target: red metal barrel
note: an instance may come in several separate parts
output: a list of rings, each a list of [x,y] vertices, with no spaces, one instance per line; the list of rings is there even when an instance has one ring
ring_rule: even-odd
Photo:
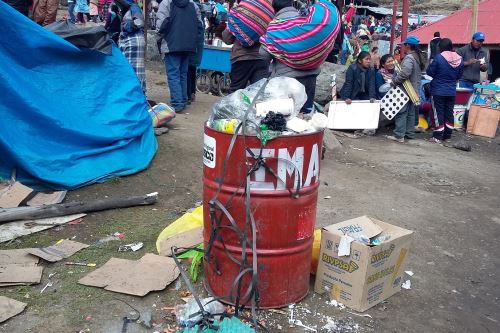
[[[250,176],[251,209],[256,222],[256,236],[258,271],[257,282],[261,308],[282,307],[300,300],[306,296],[309,289],[311,254],[319,184],[319,164],[322,148],[323,131],[304,135],[285,136],[269,141],[262,151],[266,163],[282,181],[278,181],[276,176],[262,167]],[[228,210],[240,228],[244,231],[245,217],[244,190],[241,186],[245,181],[248,165],[254,165],[255,159],[245,150],[249,148],[258,156],[262,144],[256,136],[240,136],[236,140],[228,162],[221,189],[217,198]],[[227,256],[227,251],[237,258],[241,256],[242,248],[237,234],[226,228],[222,228],[219,235],[223,239],[226,251],[219,239],[213,243],[211,254],[213,260],[205,260],[204,265],[208,286],[217,297],[227,297],[239,272],[240,267]],[[205,127],[204,144],[204,201],[204,241],[206,250],[212,233],[209,202],[215,195],[219,185],[217,181],[223,174],[223,165],[233,135],[221,132]],[[248,275],[243,281],[242,291],[246,291],[249,281]],[[222,225],[231,225],[225,216],[222,220]],[[218,263],[220,275],[217,273],[214,261]],[[295,197],[298,180],[300,184],[299,191]],[[247,248],[247,254],[251,260],[251,249]],[[246,234],[251,240],[251,232]],[[234,303],[234,299],[225,301]]]

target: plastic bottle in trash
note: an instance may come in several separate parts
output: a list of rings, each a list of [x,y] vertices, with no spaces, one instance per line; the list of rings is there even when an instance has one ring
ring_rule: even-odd
[[[213,129],[223,132],[228,133],[234,133],[241,122],[240,120],[236,119],[218,119],[213,121]]]

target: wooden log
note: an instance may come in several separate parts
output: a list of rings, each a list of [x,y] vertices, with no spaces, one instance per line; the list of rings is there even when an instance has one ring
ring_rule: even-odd
[[[40,206],[36,207],[18,207],[14,208],[0,209],[0,224],[20,220],[29,220],[54,217],[83,213],[102,211],[112,209],[154,204],[157,200],[158,196],[157,192],[141,196],[137,196],[122,198],[110,198],[99,200],[95,200],[87,202],[73,202]]]

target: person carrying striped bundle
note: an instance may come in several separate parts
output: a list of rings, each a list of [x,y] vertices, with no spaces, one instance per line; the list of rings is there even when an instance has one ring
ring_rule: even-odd
[[[305,86],[307,100],[300,113],[311,113],[314,106],[314,98],[316,86],[316,79],[320,71],[320,67],[334,47],[335,40],[340,28],[340,15],[335,5],[328,1],[320,0],[306,9],[305,15],[301,15],[292,5],[292,0],[273,0],[273,7],[276,13],[275,18],[270,23],[265,34],[260,39],[261,45],[260,54],[271,62],[271,77],[284,76],[294,78]]]
[[[230,88],[231,92],[245,88],[248,84],[252,84],[264,78],[268,77],[269,62],[265,60],[259,53],[260,44],[259,39],[266,31],[268,25],[274,16],[274,10],[269,0],[242,0],[238,5],[230,10],[227,20],[227,28],[223,31],[222,36],[223,41],[229,45],[233,45],[231,52],[231,72],[230,74],[231,84]]]

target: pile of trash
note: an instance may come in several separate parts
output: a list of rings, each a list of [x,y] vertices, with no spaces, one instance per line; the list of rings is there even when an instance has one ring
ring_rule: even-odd
[[[238,90],[215,103],[207,125],[216,130],[228,133],[241,132],[250,135],[257,135],[264,144],[269,140],[278,136],[310,133],[323,130],[327,124],[327,117],[321,113],[301,114],[299,113],[307,98],[304,86],[295,79],[287,77],[278,77],[269,79],[263,79],[251,85],[244,89]]]

